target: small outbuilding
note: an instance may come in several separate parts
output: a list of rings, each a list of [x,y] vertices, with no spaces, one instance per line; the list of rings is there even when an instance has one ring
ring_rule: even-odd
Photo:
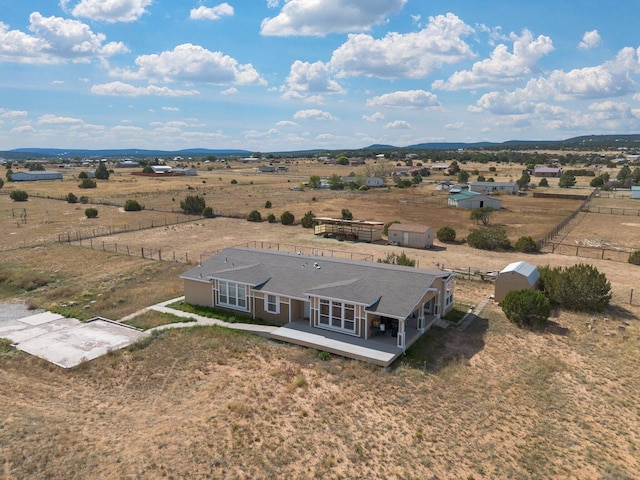
[[[504,269],[500,271],[495,281],[495,292],[494,297],[496,302],[501,302],[510,291],[528,288],[536,288],[540,278],[540,273],[534,265],[524,261],[510,263]]]
[[[502,202],[499,198],[497,198],[470,191],[464,191],[454,194],[450,194],[448,198],[448,205],[456,208],[471,209],[490,207],[496,210],[500,210]]]
[[[640,186],[632,186],[631,189],[631,198],[634,199],[640,199]]]
[[[434,237],[434,230],[431,226],[395,223],[388,227],[388,243],[395,245],[412,248],[432,248]]]

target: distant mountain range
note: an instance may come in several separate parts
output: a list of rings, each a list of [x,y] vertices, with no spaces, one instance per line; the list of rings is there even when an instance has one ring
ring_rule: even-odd
[[[487,149],[565,149],[569,148],[586,149],[625,147],[636,149],[640,148],[640,134],[626,134],[622,135],[588,135],[555,141],[513,140],[500,143],[490,142],[477,142],[473,143],[455,142],[440,142],[416,144],[402,147],[390,145],[376,144],[358,149],[345,149],[323,150],[317,149],[283,152],[270,152],[279,155],[311,155],[334,152],[345,152],[399,150],[434,150]],[[231,149],[212,149],[198,148],[173,151],[133,149],[64,149],[42,148],[21,148],[8,151],[0,152],[0,158],[15,159],[42,158],[63,158],[68,159],[76,157],[85,158],[139,158],[162,157],[202,157],[210,155],[218,157],[238,156],[243,157],[250,156],[253,152],[247,150]]]

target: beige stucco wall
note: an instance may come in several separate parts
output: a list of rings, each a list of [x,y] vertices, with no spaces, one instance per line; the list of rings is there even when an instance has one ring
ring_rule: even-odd
[[[495,288],[494,297],[496,302],[500,302],[505,299],[506,294],[513,290],[518,290],[532,287],[524,276],[516,272],[506,272],[498,275],[495,281]]]
[[[213,306],[213,299],[212,286],[210,282],[204,282],[185,279],[184,284],[185,302],[190,304],[204,306]]]

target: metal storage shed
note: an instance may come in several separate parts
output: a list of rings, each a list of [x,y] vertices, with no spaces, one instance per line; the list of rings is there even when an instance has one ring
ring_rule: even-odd
[[[389,226],[388,233],[388,243],[395,245],[403,246],[413,248],[430,248],[433,244],[434,234],[434,230],[431,226],[422,225],[404,224],[396,223]]]
[[[505,297],[508,292],[528,288],[535,288],[540,278],[540,273],[534,265],[524,261],[510,263],[504,269],[499,272],[495,282],[495,292],[494,297],[496,302],[501,302]]]

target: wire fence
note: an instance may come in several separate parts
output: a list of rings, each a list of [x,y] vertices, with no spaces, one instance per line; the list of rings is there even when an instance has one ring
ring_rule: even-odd
[[[589,202],[594,195],[598,192],[598,189],[594,189],[588,197],[584,199],[581,205],[577,209],[572,212],[560,222],[555,226],[546,234],[539,240],[540,246],[544,246],[548,243],[564,229],[565,229],[572,220],[582,211],[587,211],[587,207]]]
[[[611,215],[632,216],[640,216],[640,209],[636,209],[616,207],[604,207],[594,206],[588,205],[585,211],[589,213],[607,214]]]

